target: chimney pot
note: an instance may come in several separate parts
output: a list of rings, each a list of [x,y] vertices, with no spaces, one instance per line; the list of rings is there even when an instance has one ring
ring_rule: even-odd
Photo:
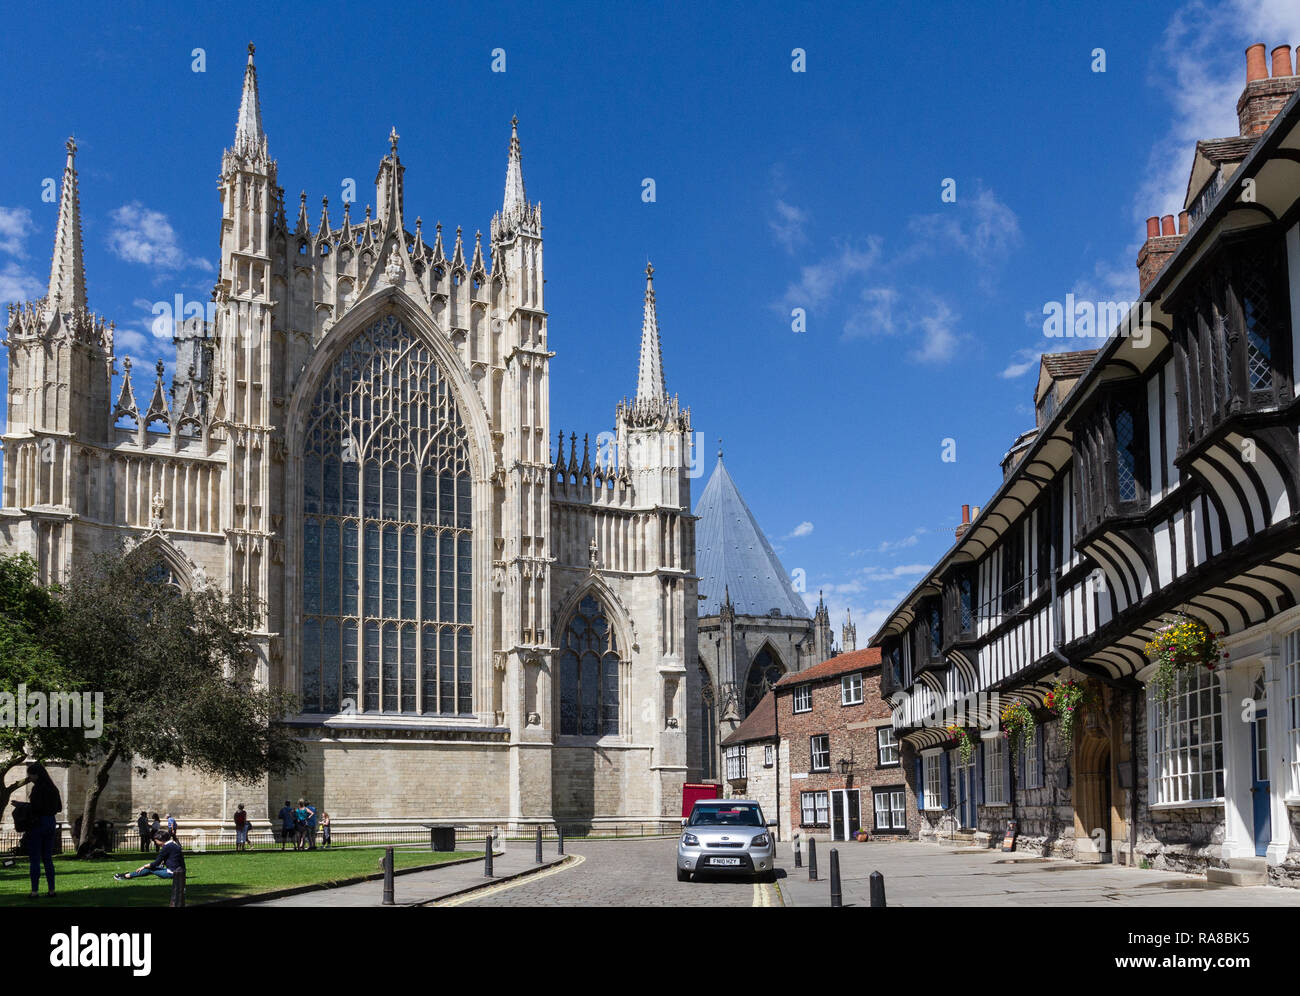
[[[968,504],[962,504],[962,523],[967,525],[970,521],[970,514],[971,506]]]
[[[1246,48],[1247,64],[1247,83],[1268,78],[1268,73],[1265,52],[1265,44],[1257,43]]]
[[[1178,232],[1180,235],[1188,233],[1189,228],[1189,213],[1186,211],[1181,211],[1178,217]]]
[[[1291,50],[1289,45],[1276,46],[1272,51],[1272,77],[1292,77]]]
[[[1161,234],[1167,236],[1176,234],[1173,215],[1165,215],[1161,220]]]
[[[1158,216],[1148,217],[1146,224],[1147,228],[1147,239],[1158,237],[1160,233],[1160,220]]]

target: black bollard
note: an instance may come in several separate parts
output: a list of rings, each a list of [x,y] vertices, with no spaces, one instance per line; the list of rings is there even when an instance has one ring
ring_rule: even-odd
[[[796,868],[802,868],[802,852],[801,852],[799,840],[796,838],[794,842],[794,864]]]
[[[887,906],[885,893],[885,889],[883,875],[878,871],[873,871],[869,877],[870,903],[870,908],[884,908]]]
[[[493,841],[490,834],[485,837],[485,868],[484,875],[487,877],[493,877]]]
[[[169,907],[174,908],[180,908],[185,907],[185,870],[181,869],[175,873],[172,879],[172,889],[169,903]]]
[[[394,905],[394,855],[392,847],[387,847],[383,861],[383,888],[382,905]]]
[[[810,837],[808,844],[808,867],[809,881],[818,881],[818,876],[817,861],[815,843],[815,838]]]
[[[536,829],[536,846],[535,861],[539,864],[543,862],[543,848],[542,829],[539,824]]]
[[[830,852],[830,907],[842,907],[842,895],[838,853],[838,849],[832,848]]]
[[[562,827],[557,825],[558,849],[558,855],[565,855],[564,844],[564,835]]]

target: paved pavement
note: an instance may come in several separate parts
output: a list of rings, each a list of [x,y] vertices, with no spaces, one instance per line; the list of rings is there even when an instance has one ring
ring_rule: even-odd
[[[950,846],[916,842],[837,843],[844,905],[869,906],[869,875],[876,869],[884,875],[887,903],[891,906],[1135,906],[1163,907],[1300,906],[1300,889],[1269,887],[1208,888],[1204,877],[1107,865],[1089,865],[1066,861],[1025,860],[993,850],[958,852]],[[807,867],[795,869],[788,860],[779,885],[784,903],[790,906],[829,906],[829,842],[818,841],[819,882],[808,882]]]
[[[472,906],[729,907],[775,906],[780,902],[774,886],[745,879],[717,877],[678,883],[675,872],[676,837],[664,840],[567,841],[565,850],[583,860],[548,875],[525,879],[518,885],[506,885],[483,896],[466,900],[463,904]],[[778,857],[790,855],[788,845],[778,845]]]
[[[394,876],[395,905],[408,906],[429,904],[467,890],[491,884],[495,880],[525,872],[534,872],[561,860],[552,842],[544,850],[544,865],[535,864],[535,847],[531,842],[525,845],[507,843],[503,852],[494,856],[494,879],[484,877],[484,863],[482,859],[418,872],[399,873]],[[261,907],[368,907],[382,905],[383,883],[381,879],[334,888],[312,891],[246,905]]]

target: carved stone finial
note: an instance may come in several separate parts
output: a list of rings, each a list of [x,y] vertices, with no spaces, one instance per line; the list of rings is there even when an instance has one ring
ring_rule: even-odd
[[[393,126],[390,132],[389,139],[391,151],[394,156],[396,155],[397,151],[398,143],[400,136],[397,132],[395,126]]]
[[[397,246],[395,243],[390,251],[385,268],[385,277],[388,283],[400,286],[404,280],[404,270]]]

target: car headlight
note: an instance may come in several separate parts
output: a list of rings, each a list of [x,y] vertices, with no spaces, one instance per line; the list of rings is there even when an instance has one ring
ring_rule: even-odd
[[[682,844],[686,846],[699,846],[699,840],[697,836],[689,833],[684,833],[682,837]]]
[[[752,837],[751,842],[751,847],[767,847],[771,842],[769,835],[764,833]]]

